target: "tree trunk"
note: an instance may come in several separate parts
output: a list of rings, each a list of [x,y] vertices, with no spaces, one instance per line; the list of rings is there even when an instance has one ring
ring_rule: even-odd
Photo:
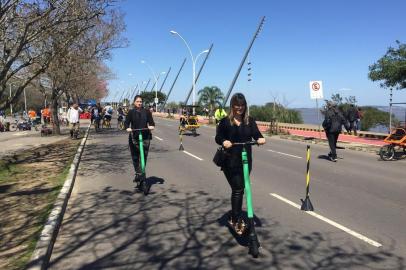
[[[52,117],[53,121],[52,122],[53,134],[61,135],[60,127],[59,123],[58,112],[58,97],[53,91],[51,98],[52,113]]]

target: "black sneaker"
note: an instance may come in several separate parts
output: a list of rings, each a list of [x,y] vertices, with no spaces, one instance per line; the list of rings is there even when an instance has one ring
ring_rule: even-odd
[[[136,173],[134,178],[133,181],[134,182],[140,183],[138,182],[140,182],[141,174],[140,173]]]
[[[335,157],[329,156],[330,161],[337,162],[337,158]]]

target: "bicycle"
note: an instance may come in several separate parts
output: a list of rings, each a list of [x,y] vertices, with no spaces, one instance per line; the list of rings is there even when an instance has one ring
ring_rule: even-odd
[[[250,181],[249,168],[247,152],[245,146],[248,145],[258,145],[258,143],[254,141],[248,141],[250,142],[232,143],[233,146],[242,145],[242,154],[241,152],[243,166],[243,170],[245,189],[248,221],[248,225],[249,249],[249,253],[255,258],[257,258],[259,254],[259,250],[260,244],[255,230],[254,219],[254,213],[252,199],[251,183]]]
[[[96,116],[98,117],[95,117],[93,121],[95,122],[93,122],[95,129],[96,134],[100,129],[100,116]]]
[[[122,130],[124,130],[125,127],[124,122],[124,116],[120,115],[117,120],[117,129]]]
[[[105,118],[103,119],[102,128],[111,128],[111,119]]]
[[[9,126],[8,130],[12,132],[15,131],[19,130],[18,129],[18,125],[19,121],[17,120],[12,121],[14,122],[9,122]]]
[[[142,131],[145,130],[150,130],[147,128],[142,128],[138,129],[133,129],[130,131],[134,132],[138,131],[138,139],[140,155],[139,159],[141,170],[141,175],[139,178],[139,183],[137,186],[138,189],[146,195],[148,195],[150,187],[147,182],[146,179],[145,164],[145,160],[144,151]],[[134,136],[132,136],[132,138],[134,145],[137,143],[134,138]]]

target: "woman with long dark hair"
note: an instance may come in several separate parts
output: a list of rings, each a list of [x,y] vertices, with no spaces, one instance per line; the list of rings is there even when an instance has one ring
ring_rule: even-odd
[[[225,149],[227,158],[222,169],[227,180],[232,190],[231,195],[231,214],[228,222],[235,230],[238,235],[243,234],[246,226],[241,216],[244,190],[244,180],[242,162],[241,158],[242,146],[240,145],[233,146],[233,143],[250,141],[254,139],[260,145],[265,144],[265,140],[260,132],[254,119],[247,114],[247,103],[244,95],[240,93],[235,93],[230,100],[230,109],[229,116],[224,118],[221,120],[217,129],[215,140],[217,144],[222,145]],[[251,173],[252,165],[252,153],[251,146],[247,145],[246,147],[249,165],[249,170]]]

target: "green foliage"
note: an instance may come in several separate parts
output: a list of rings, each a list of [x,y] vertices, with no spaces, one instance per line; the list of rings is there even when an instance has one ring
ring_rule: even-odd
[[[254,120],[263,121],[271,121],[271,119],[275,119],[279,122],[288,123],[303,123],[302,116],[301,118],[300,112],[296,111],[297,110],[288,109],[279,104],[275,103],[268,103],[263,106],[258,106],[256,105],[250,106],[250,115],[256,119]]]
[[[379,62],[372,64],[374,65],[369,66],[369,72],[368,77],[373,81],[383,81],[380,85],[385,88],[394,87],[398,89],[402,89],[406,88],[406,44],[402,44],[398,41],[396,41],[398,48],[394,48],[390,47],[389,48],[384,56],[377,61]]]
[[[141,94],[140,94],[143,100],[144,105],[147,106],[151,106],[155,104],[154,102],[155,96],[155,91],[144,91],[146,92],[141,92]],[[157,92],[157,96],[159,100],[158,103],[158,105],[162,104],[165,100],[166,99],[166,95],[165,94],[161,92]]]
[[[214,114],[215,109],[222,104],[224,97],[223,93],[222,93],[221,89],[216,86],[209,87],[207,86],[202,89],[198,91],[199,99],[199,104],[203,107],[207,108],[209,111],[209,117],[211,118]],[[202,107],[201,110],[203,109]]]
[[[364,130],[368,130],[378,125],[382,125],[388,127],[389,127],[389,113],[385,112],[373,107],[365,106],[367,107],[362,107],[363,115],[363,117],[361,121],[361,129]],[[396,123],[398,120],[392,114],[393,123]]]
[[[339,105],[343,103],[343,99],[340,94],[336,93],[338,94],[332,94],[331,100],[336,104]]]
[[[363,111],[363,116],[361,120],[361,130],[369,130],[379,125],[389,126],[389,113],[385,112],[373,107],[367,106],[361,107],[362,113]],[[331,101],[337,104],[338,108],[345,117],[351,104],[356,104],[356,100],[355,96],[351,96],[347,98],[345,98],[345,102],[343,102],[343,98],[338,94],[333,94],[330,101]],[[398,120],[392,114],[393,123],[397,124],[396,123]],[[326,111],[326,106],[321,111],[324,115]],[[326,102],[330,102],[327,99]]]

